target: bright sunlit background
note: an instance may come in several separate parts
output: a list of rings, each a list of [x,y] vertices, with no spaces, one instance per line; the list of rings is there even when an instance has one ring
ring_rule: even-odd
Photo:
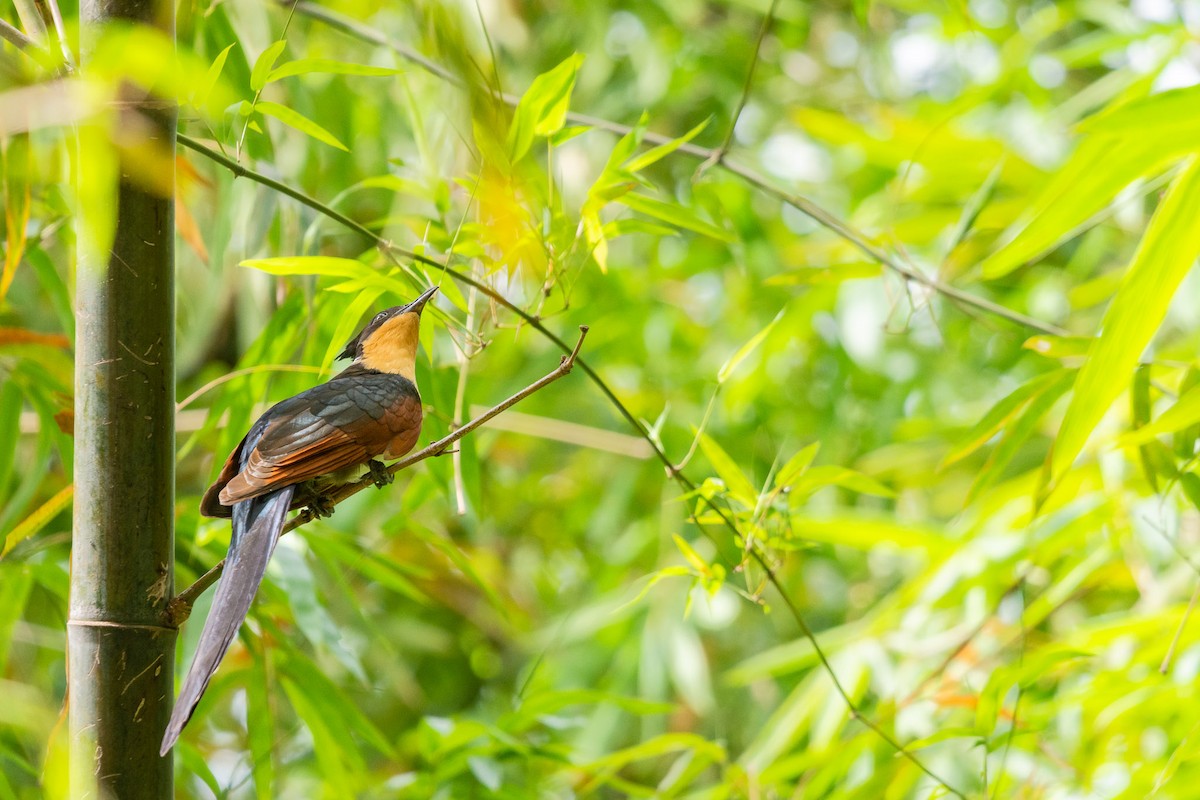
[[[71,529],[73,282],[77,238],[112,236],[104,197],[73,193],[70,176],[129,174],[151,188],[171,157],[135,126],[116,126],[110,103],[122,92],[151,92],[180,102],[180,134],[254,172],[242,178],[195,146],[177,149],[178,383],[177,589],[223,558],[229,523],[199,518],[198,499],[263,405],[301,391],[341,367],[332,358],[370,313],[441,284],[418,372],[429,441],[552,370],[562,353],[539,328],[412,253],[476,278],[570,345],[590,325],[582,355],[603,386],[578,369],[461,443],[460,456],[431,459],[281,540],[256,606],[177,749],[178,797],[755,797],[1189,797],[1199,775],[1195,709],[1200,645],[1188,602],[1198,584],[1199,281],[1187,271],[1200,249],[1200,2],[1111,2],[710,2],[339,2],[183,2],[178,9],[178,61],[161,33],[131,28],[100,31],[85,71],[64,64],[53,28],[36,34],[11,7],[0,13],[35,45],[0,44],[5,251],[0,299],[0,799],[65,796],[64,640]],[[188,664],[210,594],[181,632],[179,664]],[[61,6],[73,61],[78,57],[77,7]],[[272,179],[318,202],[318,211],[257,180]],[[331,218],[331,210],[367,227],[385,246]],[[698,488],[671,479],[655,447]]]

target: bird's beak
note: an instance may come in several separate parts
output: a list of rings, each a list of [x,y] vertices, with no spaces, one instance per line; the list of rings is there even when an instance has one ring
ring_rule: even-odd
[[[438,291],[438,286],[433,286],[427,290],[415,300],[406,307],[405,312],[411,312],[420,314],[427,301]]]

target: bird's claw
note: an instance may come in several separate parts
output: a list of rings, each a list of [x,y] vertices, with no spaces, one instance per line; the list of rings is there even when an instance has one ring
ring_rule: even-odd
[[[314,492],[308,500],[307,507],[314,519],[319,519],[332,516],[334,512],[334,505],[327,496],[318,492]]]
[[[305,506],[313,519],[319,519],[333,515],[334,505],[326,494],[309,484],[303,484],[301,490]]]
[[[382,488],[393,482],[395,476],[386,469],[385,465],[380,461],[372,459],[367,464],[370,476],[377,488]]]

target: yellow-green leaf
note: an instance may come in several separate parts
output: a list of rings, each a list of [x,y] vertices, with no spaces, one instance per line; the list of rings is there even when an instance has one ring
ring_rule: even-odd
[[[535,136],[550,136],[562,128],[579,67],[583,60],[583,55],[576,53],[549,71],[536,77],[517,105],[508,136],[508,147],[511,160],[516,163],[528,152]]]
[[[1193,139],[1200,134],[1200,85],[1162,92],[1103,111],[1084,120],[1078,127],[1080,131],[1144,136],[1150,129],[1157,133],[1166,128],[1187,128]]]
[[[1084,140],[1075,153],[1033,203],[1030,213],[1016,223],[1005,237],[1006,243],[981,263],[984,278],[996,280],[1046,252],[1073,234],[1080,226],[1110,203],[1122,189],[1138,178],[1158,174],[1196,145],[1194,139],[1185,142],[1174,137],[1145,136],[1125,138],[1098,135]]]
[[[794,484],[794,501],[799,502],[804,496],[824,487],[834,485],[860,493],[886,497],[895,496],[893,491],[875,479],[851,469],[833,465],[808,468]]]
[[[726,242],[731,242],[735,239],[731,233],[713,224],[700,219],[688,209],[675,203],[670,203],[630,191],[615,199],[637,212],[651,216],[673,225]]]
[[[198,108],[204,108],[222,72],[230,51],[236,44],[230,44],[219,53],[210,66],[203,80],[192,96],[192,105]]]
[[[799,451],[781,467],[775,478],[775,487],[780,488],[792,485],[808,468],[815,458],[820,446],[820,442],[814,442]]]
[[[963,438],[961,444],[945,456],[939,468],[944,468],[968,456],[984,445],[1009,423],[1034,399],[1056,382],[1064,381],[1070,373],[1060,369],[1039,376],[1021,386],[995,404],[975,426]]]
[[[682,145],[690,141],[703,131],[712,117],[706,119],[682,136],[652,148],[643,153],[628,160],[622,167],[630,172],[635,173],[656,162],[678,149]]]
[[[1183,394],[1174,405],[1153,421],[1120,437],[1118,444],[1122,446],[1140,445],[1151,440],[1160,435],[1177,431],[1196,423],[1200,422],[1200,387],[1196,387]]]
[[[366,65],[321,58],[305,58],[291,61],[271,71],[267,77],[266,82],[271,83],[286,77],[314,73],[352,75],[357,76],[386,76],[400,74],[402,70],[391,68]]]
[[[254,105],[259,112],[273,117],[286,125],[300,131],[313,138],[329,145],[348,152],[348,148],[330,132],[315,122],[287,107],[269,101],[260,101]]]
[[[729,455],[708,435],[702,434],[700,440],[701,447],[712,466],[725,485],[730,494],[748,507],[753,508],[758,493],[749,480]]]
[[[250,79],[250,88],[256,92],[260,92],[266,84],[272,67],[286,46],[286,40],[281,39],[273,43],[260,54],[253,67]]]
[[[1159,327],[1174,293],[1200,251],[1200,159],[1194,156],[1177,178],[1155,212],[1136,252],[1126,277],[1104,316],[1101,331],[1075,381],[1073,396],[1049,458],[1049,481],[1051,485],[1071,466],[1090,434],[1115,399],[1124,389],[1142,353]]]
[[[33,536],[41,530],[61,511],[71,502],[74,488],[73,484],[65,487],[58,492],[11,530],[5,539],[3,549],[0,553],[0,558],[4,557],[19,543]]]
[[[759,331],[744,344],[723,364],[719,370],[717,379],[719,384],[723,384],[736,369],[762,342],[770,333],[783,315],[782,308],[772,320],[763,329]]]

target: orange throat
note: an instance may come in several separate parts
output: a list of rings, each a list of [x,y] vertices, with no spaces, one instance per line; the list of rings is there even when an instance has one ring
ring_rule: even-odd
[[[415,313],[405,313],[387,321],[369,336],[362,346],[363,350],[361,362],[365,367],[387,373],[400,375],[415,383],[415,363],[419,340],[419,315]]]

